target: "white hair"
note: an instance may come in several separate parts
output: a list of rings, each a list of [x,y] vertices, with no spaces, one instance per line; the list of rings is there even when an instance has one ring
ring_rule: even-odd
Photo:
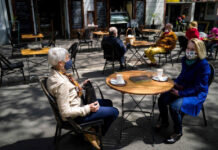
[[[109,35],[111,36],[115,36],[117,33],[117,28],[115,27],[110,27],[109,30]]]
[[[50,48],[49,52],[48,53],[48,62],[52,67],[53,65],[53,67],[58,65],[58,62],[65,61],[66,59],[67,54],[69,54],[67,50],[63,48],[59,47],[53,47],[55,48]]]

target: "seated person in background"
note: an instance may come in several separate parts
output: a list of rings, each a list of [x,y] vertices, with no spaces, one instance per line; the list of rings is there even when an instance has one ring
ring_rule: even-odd
[[[206,55],[206,51],[205,47],[204,42],[196,38],[192,38],[188,43],[186,51],[186,56],[182,60],[182,69],[180,74],[175,81],[174,88],[169,92],[161,94],[158,100],[158,106],[160,113],[161,122],[156,125],[155,129],[158,131],[163,128],[167,128],[169,124],[168,117],[168,109],[167,105],[169,105],[170,114],[172,119],[174,123],[174,133],[170,137],[166,139],[166,143],[172,144],[179,140],[182,135],[182,113],[187,114],[192,116],[196,116],[198,115],[207,96],[208,92],[208,83],[211,71],[208,63],[206,59],[205,60]]]
[[[144,51],[146,56],[148,57],[151,62],[150,66],[151,65],[156,65],[156,60],[154,59],[154,55],[160,53],[167,53],[169,51],[173,50],[175,48],[176,44],[177,38],[176,34],[172,31],[173,27],[173,25],[169,23],[167,25],[166,23],[165,30],[162,34],[158,41],[157,41],[155,45],[149,48]]]
[[[186,32],[186,38],[189,40],[193,38],[198,38],[199,40],[199,38],[198,23],[196,21],[192,21],[189,25],[188,30]]]
[[[211,31],[210,33],[212,34],[208,35],[208,39],[212,41],[209,41],[207,44],[207,49],[210,53],[210,55],[211,57],[214,50],[216,46],[217,48],[218,46],[218,41],[214,41],[213,39],[218,39],[218,28],[214,27]]]
[[[101,45],[102,44],[103,46],[104,42],[109,42],[115,46],[113,47],[116,47],[117,52],[114,53],[120,57],[120,62],[119,60],[120,65],[120,69],[121,71],[124,67],[123,65],[125,60],[124,55],[125,54],[127,50],[125,46],[122,41],[122,39],[121,41],[118,37],[117,39],[118,34],[117,29],[116,27],[110,27],[109,30],[109,36],[103,38]]]
[[[78,82],[73,79],[68,73],[67,75],[65,71],[72,68],[72,60],[69,59],[69,54],[67,50],[63,48],[59,48],[55,47],[50,49],[48,55],[48,61],[52,68],[49,76],[47,82],[48,91],[49,91],[51,95],[55,97],[58,105],[59,111],[63,121],[67,121],[66,118],[71,117],[75,120],[75,122],[79,124],[99,119],[104,119],[104,124],[102,128],[102,134],[104,135],[110,126],[112,122],[116,119],[119,113],[117,109],[112,106],[111,100],[99,100],[93,103],[85,105],[82,102],[81,97],[82,93],[82,89]],[[95,148],[100,149],[99,145],[99,141],[95,135],[86,134],[84,135]]]

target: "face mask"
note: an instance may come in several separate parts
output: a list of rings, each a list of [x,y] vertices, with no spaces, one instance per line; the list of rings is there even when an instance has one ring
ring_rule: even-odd
[[[66,70],[68,70],[72,68],[73,63],[71,59],[70,60],[66,62],[64,67],[65,67]]]
[[[165,33],[169,33],[169,29],[168,31],[166,28]]]
[[[186,58],[189,60],[193,60],[197,58],[198,57],[196,52],[194,51],[186,51]]]

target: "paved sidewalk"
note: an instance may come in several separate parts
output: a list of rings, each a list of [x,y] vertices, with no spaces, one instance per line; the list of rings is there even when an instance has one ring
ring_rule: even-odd
[[[50,150],[54,149],[53,140],[56,123],[49,104],[46,97],[42,91],[37,79],[37,78],[48,74],[48,69],[44,66],[40,67],[34,68],[32,75],[36,75],[31,79],[33,80],[23,83],[22,74],[13,74],[3,79],[3,85],[0,89],[0,145],[0,150]],[[218,146],[218,125],[218,103],[217,99],[218,95],[218,76],[218,61],[209,61],[216,67],[216,77],[210,88],[208,97],[205,106],[206,115],[208,120],[208,126],[204,128],[202,113],[197,117],[185,116],[183,126],[183,130],[184,134],[180,141],[172,145],[168,145],[163,143],[165,137],[171,133],[172,133],[172,125],[168,130],[164,131],[159,134],[155,133],[155,143],[153,147],[151,144],[151,122],[148,118],[144,118],[142,114],[134,113],[130,115],[126,121],[125,126],[136,125],[139,127],[134,127],[124,130],[121,144],[117,144],[119,139],[120,124],[121,118],[119,117],[112,125],[107,134],[103,139],[104,147],[107,150],[119,149],[124,150],[208,150],[216,150]],[[109,88],[105,83],[105,78],[112,72],[111,69],[107,69],[105,75],[102,74],[102,70],[104,65],[103,53],[102,51],[93,49],[92,51],[81,51],[77,56],[76,64],[80,77],[79,81],[82,81],[88,78],[93,81],[99,84],[104,94],[105,98],[109,98],[113,100],[114,106],[121,110],[121,93]],[[83,150],[92,149],[91,145],[80,137],[72,135],[68,135],[60,142],[59,149],[62,150],[68,150],[72,149],[79,150]],[[174,78],[179,74],[182,64],[176,61],[179,48],[178,46],[173,52],[174,66],[169,63],[163,65],[164,72],[172,78]],[[68,40],[58,40],[57,45],[67,48],[75,41]],[[142,108],[150,110],[151,106],[151,97],[147,95],[145,102],[142,103]],[[10,46],[1,46],[0,51],[7,56],[10,56],[11,52]],[[125,95],[125,108],[133,108],[133,103],[129,97]],[[140,64],[134,69],[147,70],[156,70],[156,68],[151,68],[144,64]],[[28,75],[25,58],[18,58],[11,61],[23,60],[25,65],[25,75]],[[155,121],[158,117],[158,110],[156,105],[155,112]],[[42,57],[36,57],[38,60],[42,59]],[[138,99],[142,96],[134,96]],[[118,72],[119,63],[116,67]],[[127,69],[131,69],[130,65]],[[130,52],[126,54],[129,56]]]

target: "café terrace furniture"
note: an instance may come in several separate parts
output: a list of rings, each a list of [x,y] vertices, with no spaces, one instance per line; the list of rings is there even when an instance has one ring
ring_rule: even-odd
[[[22,34],[21,37],[23,39],[36,39],[37,38],[41,39],[45,36],[41,33],[40,33],[36,35],[32,34]]]
[[[155,44],[154,42],[142,41],[135,41],[132,43],[130,43],[130,47],[129,51],[133,54],[132,55],[128,60],[127,63],[131,61],[135,56],[136,60],[136,61],[134,65],[133,66],[133,67],[137,65],[138,61],[139,62],[143,63],[141,64],[146,63],[145,59],[143,58],[144,52],[144,48],[143,50],[143,54],[140,54],[140,50],[143,48],[149,47]]]
[[[89,30],[86,29],[85,32],[85,36],[83,39],[82,37],[80,33],[81,32],[77,32],[77,37],[79,41],[79,46],[81,51],[81,47],[87,45],[89,50],[91,45],[92,48],[93,44],[93,40],[90,39],[90,35]]]
[[[101,45],[100,41],[101,42],[99,39],[104,37],[105,36],[109,36],[109,32],[107,31],[96,31],[92,33],[94,34],[92,35],[96,35],[97,36],[96,43],[96,47],[98,44]]]
[[[122,133],[124,125],[124,117],[125,113],[129,112],[128,116],[126,118],[133,112],[140,112],[144,114],[150,114],[152,125],[153,127],[154,121],[154,108],[156,103],[157,97],[158,94],[164,93],[170,90],[174,87],[174,81],[168,78],[167,81],[163,82],[156,81],[152,80],[152,77],[158,75],[154,72],[149,71],[131,70],[133,71],[118,72],[123,76],[123,80],[124,79],[126,84],[124,85],[115,85],[111,84],[110,80],[113,78],[116,78],[117,73],[112,74],[107,77],[106,80],[106,84],[111,88],[115,90],[120,92],[122,96],[121,101],[121,108],[122,118],[121,122],[120,139],[120,141],[122,137]],[[145,111],[140,107],[140,103],[143,102],[144,98],[147,95],[152,95],[152,107],[151,111]],[[124,106],[125,98],[124,99],[125,94],[130,96],[133,102],[136,104],[134,108],[129,110],[124,110]],[[143,95],[143,97],[138,101],[135,100],[137,99],[134,99],[133,95]],[[154,144],[154,137],[153,128],[152,130],[152,139]],[[139,110],[135,110],[138,106]]]
[[[75,65],[76,59],[76,57],[78,50],[79,43],[77,42],[75,43],[73,43],[68,50],[69,54],[70,52],[70,57],[73,63],[72,68],[73,74],[74,72],[75,71],[78,78],[79,80],[79,77],[77,69]]]
[[[155,34],[154,37],[154,42],[156,38],[160,36],[161,32],[161,30],[157,29],[142,29],[142,31],[141,29],[142,33],[150,35],[151,34]]]
[[[54,140],[55,145],[55,149],[58,149],[58,145],[61,139],[62,138],[66,135],[73,133],[77,134],[75,135],[79,135],[83,136],[85,134],[92,134],[98,136],[98,137],[100,141],[100,146],[102,150],[103,150],[102,140],[101,127],[104,123],[105,122],[101,119],[88,122],[80,124],[77,124],[72,118],[68,117],[67,120],[68,121],[63,121],[61,117],[57,103],[55,97],[54,97],[48,92],[46,84],[47,78],[48,77],[42,77],[44,78],[40,78],[40,83],[44,93],[46,96],[52,109],[54,115],[56,120],[56,130]],[[69,131],[62,135],[61,134],[62,128],[63,129]],[[89,131],[90,128],[96,128],[99,130],[93,131]],[[98,87],[100,94],[101,92],[102,99],[104,99],[99,87]]]
[[[41,49],[32,50],[34,49],[23,49],[21,50],[21,54],[24,56],[26,56],[27,65],[28,67],[29,79],[31,79],[30,72],[37,66],[42,66],[43,63],[47,61],[47,56],[46,58],[42,60],[36,59],[36,61],[32,60],[30,60],[30,57],[40,56],[45,55],[47,55],[50,48],[49,47],[45,47]],[[30,62],[34,64],[35,64],[32,68],[31,70],[30,66]],[[49,70],[49,65],[48,68]]]
[[[184,36],[178,36],[179,46],[180,44],[180,49],[178,54],[177,63],[179,59],[179,55],[180,56],[183,51],[184,53],[187,47],[188,41],[188,39]]]
[[[111,62],[112,64],[112,69],[114,73],[114,67],[115,61],[118,61],[119,62],[121,58],[121,57],[117,55],[119,55],[119,51],[115,46],[114,44],[109,41],[104,40],[106,41],[102,42],[102,46],[104,58],[105,60],[105,64],[103,68],[103,75],[105,72],[105,70],[108,63]],[[125,67],[126,69],[126,59],[124,58]]]
[[[52,32],[51,39],[47,42],[42,42],[41,41],[42,47],[55,47],[56,41],[58,35],[58,31],[53,32],[55,33]]]
[[[21,62],[11,63],[4,55],[0,54],[0,64],[1,72],[0,87],[2,84],[2,80],[3,76],[6,76],[7,75],[18,71],[22,73],[24,81],[25,81],[25,77],[23,67],[24,69],[24,65],[23,62],[19,61]]]
[[[216,42],[218,41],[218,38],[208,39],[210,38],[204,38],[203,40],[205,43],[206,45],[206,43],[211,41]],[[217,56],[218,50],[218,46],[216,46],[214,50],[215,50],[215,55],[214,59],[215,61]],[[208,49],[207,51],[207,56],[208,54]]]

